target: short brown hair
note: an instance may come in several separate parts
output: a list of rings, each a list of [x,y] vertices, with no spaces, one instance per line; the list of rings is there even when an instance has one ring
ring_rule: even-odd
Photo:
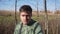
[[[22,7],[18,10],[21,12],[23,12],[32,13],[32,9],[31,6],[27,5],[22,5],[24,6],[20,6]]]

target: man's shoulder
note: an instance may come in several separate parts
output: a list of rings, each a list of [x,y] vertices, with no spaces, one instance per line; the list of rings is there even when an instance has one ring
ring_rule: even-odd
[[[35,23],[33,25],[34,27],[41,26],[39,21],[31,20]]]
[[[37,25],[38,24],[39,26],[39,22],[32,19],[32,21],[34,24],[32,25]]]
[[[37,26],[40,26],[40,24],[37,20],[34,24],[35,28]]]
[[[21,24],[21,22],[20,22],[16,24],[16,26],[20,26]]]
[[[41,29],[41,25],[40,22],[37,21],[35,24],[35,27],[40,27]]]
[[[19,29],[22,23],[20,22],[16,24],[15,28],[18,29]]]
[[[33,29],[36,34],[39,33],[43,34],[41,33],[43,32],[42,29],[40,22],[36,21],[38,22],[35,22],[34,27],[34,29]]]

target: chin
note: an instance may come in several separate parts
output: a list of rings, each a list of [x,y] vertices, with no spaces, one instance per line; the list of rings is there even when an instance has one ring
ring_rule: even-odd
[[[25,22],[22,24],[26,24],[25,25],[29,22]]]

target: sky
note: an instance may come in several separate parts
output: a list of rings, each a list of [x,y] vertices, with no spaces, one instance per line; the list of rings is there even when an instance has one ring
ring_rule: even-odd
[[[43,2],[45,1],[41,0],[17,0],[17,12],[21,6],[24,5],[30,5],[31,6],[33,10],[37,10],[37,1],[38,3],[38,10],[44,10],[44,3]],[[0,10],[15,10],[15,0],[0,0]],[[53,10],[57,9],[60,9],[60,0],[46,0],[47,2],[47,10],[55,11]]]

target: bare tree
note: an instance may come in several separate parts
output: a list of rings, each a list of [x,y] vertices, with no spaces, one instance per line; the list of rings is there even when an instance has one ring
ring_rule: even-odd
[[[46,4],[46,0],[42,0],[44,1],[44,5],[45,17],[45,34],[48,34],[48,18],[47,9]]]
[[[17,10],[17,0],[15,0],[15,21],[17,24],[17,14],[16,16],[17,12],[16,14]]]

